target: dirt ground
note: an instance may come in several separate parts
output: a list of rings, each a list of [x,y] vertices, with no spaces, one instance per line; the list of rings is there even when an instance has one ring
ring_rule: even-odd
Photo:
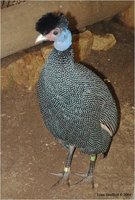
[[[133,153],[134,147],[133,122],[133,113],[134,109],[133,104],[133,51],[134,46],[133,39],[133,32],[130,30],[115,22],[107,23],[99,23],[90,27],[93,32],[103,34],[107,32],[115,35],[117,42],[113,48],[105,52],[92,51],[90,57],[85,61],[93,66],[99,71],[105,75],[111,82],[116,92],[121,108],[121,120],[119,129],[113,140],[108,156],[104,160],[100,155],[97,160],[95,171],[95,189],[92,189],[90,184],[82,184],[72,187],[61,186],[51,189],[51,186],[59,179],[56,177],[51,175],[50,172],[59,172],[63,170],[65,160],[67,153],[65,149],[59,144],[55,140],[44,126],[40,113],[36,94],[36,90],[29,92],[22,88],[15,86],[11,89],[2,93],[2,111],[1,115],[2,121],[2,177],[2,199],[133,199],[134,182],[133,178],[134,170],[134,157]],[[87,172],[89,161],[89,155],[80,153],[79,149],[75,153],[72,168],[72,172]],[[72,174],[70,175],[71,185],[80,179]]]

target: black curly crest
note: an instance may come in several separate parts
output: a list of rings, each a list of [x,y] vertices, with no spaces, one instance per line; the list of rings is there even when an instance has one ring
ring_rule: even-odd
[[[37,31],[44,35],[49,33],[52,30],[57,27],[61,28],[65,29],[63,28],[68,28],[68,21],[64,15],[65,14],[59,13],[46,13],[48,14],[44,15],[37,21],[36,26],[36,31]]]

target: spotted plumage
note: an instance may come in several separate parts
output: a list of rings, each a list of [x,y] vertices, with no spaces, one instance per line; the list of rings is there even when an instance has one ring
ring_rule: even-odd
[[[91,154],[92,153],[104,153],[106,152],[111,140],[111,136],[106,130],[102,129],[101,124],[105,124],[111,131],[112,135],[115,133],[117,125],[117,111],[115,102],[108,88],[104,82],[94,73],[83,65],[74,62],[72,49],[71,47],[64,52],[60,52],[54,49],[48,58],[47,62],[41,73],[40,78],[38,84],[38,93],[40,102],[40,106],[44,121],[47,127],[54,136],[54,137],[59,139],[63,141],[68,145],[74,145],[84,152]]]
[[[68,156],[66,164],[60,180],[65,181],[69,184],[68,180],[69,180],[70,169],[73,156],[75,149],[78,148],[83,152],[91,155],[90,166],[85,178],[88,180],[92,180],[92,184],[94,188],[93,175],[92,177],[97,154],[103,153],[104,154],[108,151],[112,138],[116,131],[118,124],[118,114],[115,101],[108,87],[101,78],[92,71],[83,65],[75,62],[72,46],[72,40],[71,33],[68,29],[68,21],[62,13],[57,15],[52,13],[44,16],[38,21],[36,25],[39,29],[36,29],[42,34],[37,38],[37,42],[48,39],[54,42],[54,48],[50,54],[40,75],[38,83],[38,91],[39,103],[44,122],[47,128],[62,145],[68,149]],[[45,27],[47,18],[51,25]],[[42,30],[46,30],[45,36],[43,35],[44,31]],[[52,18],[55,19],[53,24]]]

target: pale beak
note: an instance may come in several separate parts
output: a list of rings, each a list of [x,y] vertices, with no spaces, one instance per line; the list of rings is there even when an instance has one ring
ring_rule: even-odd
[[[37,38],[35,42],[35,44],[40,43],[43,41],[47,41],[49,39],[47,37],[41,34],[37,37]]]

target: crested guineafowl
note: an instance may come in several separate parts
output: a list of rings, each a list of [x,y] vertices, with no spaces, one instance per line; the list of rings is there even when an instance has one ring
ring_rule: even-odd
[[[105,155],[109,147],[118,125],[118,113],[116,103],[108,87],[101,78],[85,66],[75,62],[72,47],[72,36],[68,26],[68,21],[63,13],[48,13],[42,16],[36,23],[36,30],[41,34],[36,38],[36,43],[47,40],[54,42],[54,48],[50,54],[41,72],[38,84],[38,91],[39,103],[44,122],[48,129],[53,135],[64,147],[68,149],[68,157],[64,168],[63,173],[54,174],[61,177],[57,183],[65,183],[69,185],[69,178],[72,159],[76,148],[79,148],[81,151],[90,155],[90,163],[88,171],[86,174],[82,175],[82,181],[87,181],[91,182],[94,188],[94,184],[93,173],[97,154],[101,154]]]

